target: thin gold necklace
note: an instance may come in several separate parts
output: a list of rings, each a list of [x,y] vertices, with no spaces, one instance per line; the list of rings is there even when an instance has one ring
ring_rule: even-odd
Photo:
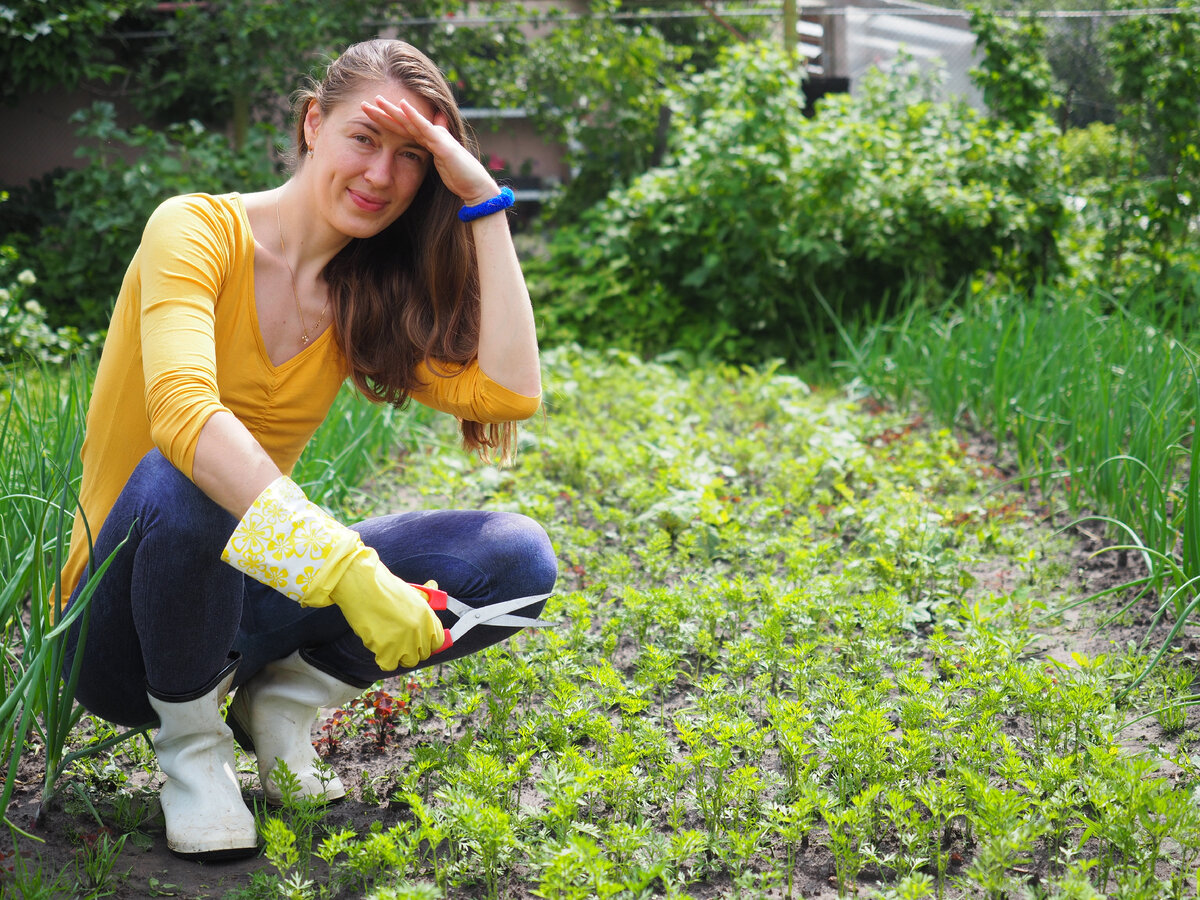
[[[306,346],[310,341],[309,331],[303,316],[296,286],[295,276],[286,252],[281,222],[279,198],[277,196],[276,205],[277,228],[279,233],[281,252],[290,277],[292,292],[301,326],[301,343]],[[318,328],[323,320],[328,307],[328,299],[313,327],[314,331]]]

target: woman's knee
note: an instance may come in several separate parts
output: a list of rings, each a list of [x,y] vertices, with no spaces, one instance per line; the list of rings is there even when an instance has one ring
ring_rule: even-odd
[[[471,528],[462,533],[471,550],[464,555],[479,572],[489,574],[489,582],[504,592],[513,591],[530,594],[551,592],[557,576],[557,559],[551,542],[544,528],[532,518],[519,513],[489,511],[472,514],[476,517]]]
[[[503,530],[500,542],[500,552],[508,558],[505,562],[523,572],[530,583],[531,591],[550,593],[557,578],[557,558],[550,539],[544,528],[536,521],[524,515],[513,513],[503,513]]]
[[[407,580],[423,581],[431,577],[457,582],[460,590],[481,595],[498,588],[528,593],[549,593],[557,576],[557,560],[549,538],[540,524],[525,515],[506,512],[466,510],[435,510],[381,517],[355,524],[365,542],[376,549],[387,566]]]

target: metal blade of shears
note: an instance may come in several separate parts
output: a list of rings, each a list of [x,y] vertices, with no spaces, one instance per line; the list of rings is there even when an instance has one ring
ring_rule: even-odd
[[[551,593],[519,597],[478,608],[472,608],[450,596],[444,591],[430,586],[413,584],[425,594],[430,605],[435,610],[447,610],[458,615],[457,621],[445,630],[445,642],[434,652],[443,652],[478,625],[493,625],[499,627],[552,627],[559,624],[529,617],[509,615],[513,611],[520,610],[549,598]]]

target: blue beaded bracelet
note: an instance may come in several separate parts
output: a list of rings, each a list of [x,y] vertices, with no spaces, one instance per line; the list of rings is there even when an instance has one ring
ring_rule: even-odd
[[[499,195],[484,202],[473,206],[464,206],[458,213],[459,218],[464,222],[469,222],[479,218],[487,216],[499,211],[513,206],[515,201],[513,191],[507,187],[503,187]]]

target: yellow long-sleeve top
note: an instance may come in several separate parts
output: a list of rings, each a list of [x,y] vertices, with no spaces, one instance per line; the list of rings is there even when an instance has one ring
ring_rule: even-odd
[[[154,446],[189,479],[201,428],[215,411],[228,410],[248,428],[282,472],[290,474],[304,447],[326,415],[348,371],[329,328],[298,355],[277,366],[270,361],[259,330],[254,293],[254,240],[241,196],[193,194],[167,200],[152,214],[120,290],[93,388],[82,451],[83,474],[70,551],[63,573],[64,597],[73,590],[88,563],[88,528],[94,539],[137,463]],[[493,381],[473,362],[449,378],[418,372],[425,387],[412,394],[416,401],[461,418],[487,423],[526,419],[538,409],[539,399],[516,394]]]

